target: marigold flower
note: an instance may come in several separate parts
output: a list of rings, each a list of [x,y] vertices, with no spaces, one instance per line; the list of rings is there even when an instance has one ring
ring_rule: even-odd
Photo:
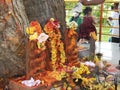
[[[35,27],[27,27],[26,29],[26,33],[30,35],[34,34],[35,30]]]

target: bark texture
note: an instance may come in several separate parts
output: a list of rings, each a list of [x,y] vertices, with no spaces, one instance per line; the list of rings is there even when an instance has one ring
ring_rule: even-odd
[[[22,74],[25,72],[25,33],[24,31],[26,27],[28,24],[28,20],[24,11],[23,1],[21,0],[0,0],[0,77],[10,77],[15,75]]]
[[[34,20],[38,20],[40,23],[42,27],[43,27],[48,19],[53,18],[57,19],[60,23],[61,25],[61,30],[62,34],[64,34],[65,26],[66,28],[65,23],[65,7],[64,0],[24,0],[25,9],[28,17],[30,21]]]

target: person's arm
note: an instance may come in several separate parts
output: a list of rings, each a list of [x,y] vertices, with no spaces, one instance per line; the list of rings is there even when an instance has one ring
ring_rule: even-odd
[[[111,21],[113,20],[113,17],[114,19],[116,15],[114,14],[116,14],[114,10],[110,15],[112,15],[107,18]]]
[[[82,4],[86,6],[87,5],[97,5],[102,3],[106,0],[79,0]]]
[[[110,16],[107,20],[107,23],[110,25],[108,26],[112,26],[112,18]],[[111,18],[111,19],[110,20],[110,18]]]
[[[97,24],[98,20],[97,21],[97,17],[93,16],[92,15],[93,23],[93,24]]]

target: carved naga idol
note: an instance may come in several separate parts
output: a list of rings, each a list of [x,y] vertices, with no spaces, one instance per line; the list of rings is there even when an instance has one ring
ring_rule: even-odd
[[[77,42],[77,38],[78,36],[75,30],[76,30],[77,26],[77,23],[73,21],[69,24],[69,28],[65,31],[65,44],[66,50],[67,62],[69,66],[76,66],[78,62],[78,53]]]

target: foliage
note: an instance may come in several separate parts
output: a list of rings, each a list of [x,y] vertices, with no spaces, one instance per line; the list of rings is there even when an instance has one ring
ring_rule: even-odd
[[[74,7],[77,3],[78,2],[73,2],[67,1],[69,2],[65,2],[65,8],[68,9],[74,8]]]

